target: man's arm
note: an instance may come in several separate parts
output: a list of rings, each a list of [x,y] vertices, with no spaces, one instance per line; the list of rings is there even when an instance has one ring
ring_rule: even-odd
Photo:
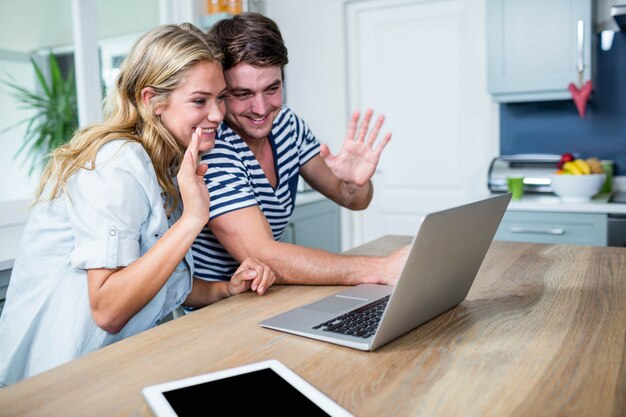
[[[353,210],[362,210],[368,207],[373,195],[373,186],[370,180],[362,186],[342,181],[337,178],[326,164],[321,156],[317,155],[305,164],[300,171],[301,175],[311,187],[343,207]]]
[[[281,242],[274,241],[269,224],[256,205],[224,214],[210,221],[209,226],[216,237],[229,253],[239,262],[248,257],[257,259],[276,272],[276,284],[339,285],[353,285],[361,283],[372,283],[392,285],[396,282],[407,251],[398,251],[386,257],[339,255],[324,251]]]

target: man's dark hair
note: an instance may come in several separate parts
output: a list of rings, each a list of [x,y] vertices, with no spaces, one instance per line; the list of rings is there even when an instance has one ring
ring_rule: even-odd
[[[279,29],[276,23],[271,19],[259,13],[245,12],[226,19],[220,20],[210,29],[207,35],[224,52],[224,70],[228,70],[241,63],[245,63],[256,67],[279,66],[282,70],[288,62],[288,53]]]

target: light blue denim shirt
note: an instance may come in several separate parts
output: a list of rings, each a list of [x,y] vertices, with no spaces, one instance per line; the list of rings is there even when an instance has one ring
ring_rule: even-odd
[[[95,171],[80,170],[68,180],[67,192],[53,202],[40,202],[33,208],[26,226],[12,273],[4,307],[0,321],[0,385],[8,385],[155,326],[167,314],[183,303],[192,288],[192,263],[190,252],[154,298],[128,322],[118,334],[110,334],[98,327],[91,316],[87,283],[87,269],[102,268],[117,268],[127,266],[148,251],[180,215],[180,208],[168,219],[163,205],[162,190],[158,182],[152,162],[143,147],[137,143],[117,140],[103,146],[98,153]]]

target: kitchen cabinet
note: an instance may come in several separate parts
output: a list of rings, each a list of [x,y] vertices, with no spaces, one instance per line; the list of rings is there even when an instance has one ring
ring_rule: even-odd
[[[3,216],[0,216],[0,315],[4,306],[8,286],[14,262],[18,249],[20,240],[24,229],[27,216],[25,208],[29,205],[29,201],[25,201],[6,202],[0,203],[0,212]]]
[[[4,307],[7,290],[12,269],[7,269],[9,270],[1,270],[0,273],[0,315],[1,315],[3,307]]]
[[[567,100],[573,98],[567,87],[572,82],[580,88],[582,84],[591,78],[592,70],[591,50],[592,18],[592,0],[487,0],[487,47],[488,69],[488,89],[494,100],[501,102],[513,102],[559,100]],[[582,81],[579,80],[578,65],[583,67]],[[581,20],[582,28],[578,27]]]
[[[350,109],[364,109],[372,105],[387,116],[383,131],[390,130],[394,136],[384,151],[373,179],[374,195],[368,209],[347,213],[351,220],[346,227],[344,238],[347,247],[353,247],[389,234],[413,234],[426,214],[454,206],[484,191],[484,183],[467,173],[482,173],[498,149],[498,120],[493,116],[494,104],[486,93],[485,0],[380,0],[376,1],[345,1],[338,13],[345,13],[345,28],[336,35],[345,37],[345,51],[336,58],[347,57],[346,79]],[[315,55],[305,48],[311,60],[296,88],[309,83],[311,67],[328,66],[337,72],[335,63],[318,62],[328,45],[341,43],[330,39],[316,47],[321,50]],[[326,107],[327,98],[314,108],[303,95],[300,106],[314,109]],[[311,20],[309,31],[316,31],[317,20]],[[298,47],[288,43],[290,52]],[[331,113],[325,119],[337,119]],[[330,20],[322,15],[323,22]]]
[[[605,213],[583,213],[528,211],[514,211],[508,210],[505,214],[500,226],[495,235],[496,240],[542,243],[563,244],[573,244],[599,246],[606,246],[608,241],[607,222],[609,216]]]
[[[333,202],[324,198],[324,199],[296,205],[294,212],[282,236],[281,241],[308,247],[325,250],[330,252],[337,253],[341,251],[340,213],[339,206]]]

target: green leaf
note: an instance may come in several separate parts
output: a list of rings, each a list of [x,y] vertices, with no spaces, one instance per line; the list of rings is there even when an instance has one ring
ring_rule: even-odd
[[[52,96],[52,92],[51,92],[46,79],[42,72],[40,68],[32,57],[31,56],[30,60],[36,75],[37,80],[39,84],[44,90],[47,96],[50,97]],[[51,60],[55,60],[52,54],[50,54]]]
[[[34,168],[42,166],[50,152],[69,141],[73,133],[78,128],[78,117],[75,82],[72,68],[66,78],[62,76],[59,66],[54,56],[49,54],[49,78],[46,77],[41,69],[33,58],[30,59],[35,75],[35,79],[38,89],[32,90],[12,81],[0,80],[0,84],[8,88],[8,94],[20,103],[19,108],[32,110],[32,115],[27,118],[2,129],[2,133],[21,125],[27,123],[22,143],[14,157],[22,155],[32,163],[28,174],[33,172]]]

